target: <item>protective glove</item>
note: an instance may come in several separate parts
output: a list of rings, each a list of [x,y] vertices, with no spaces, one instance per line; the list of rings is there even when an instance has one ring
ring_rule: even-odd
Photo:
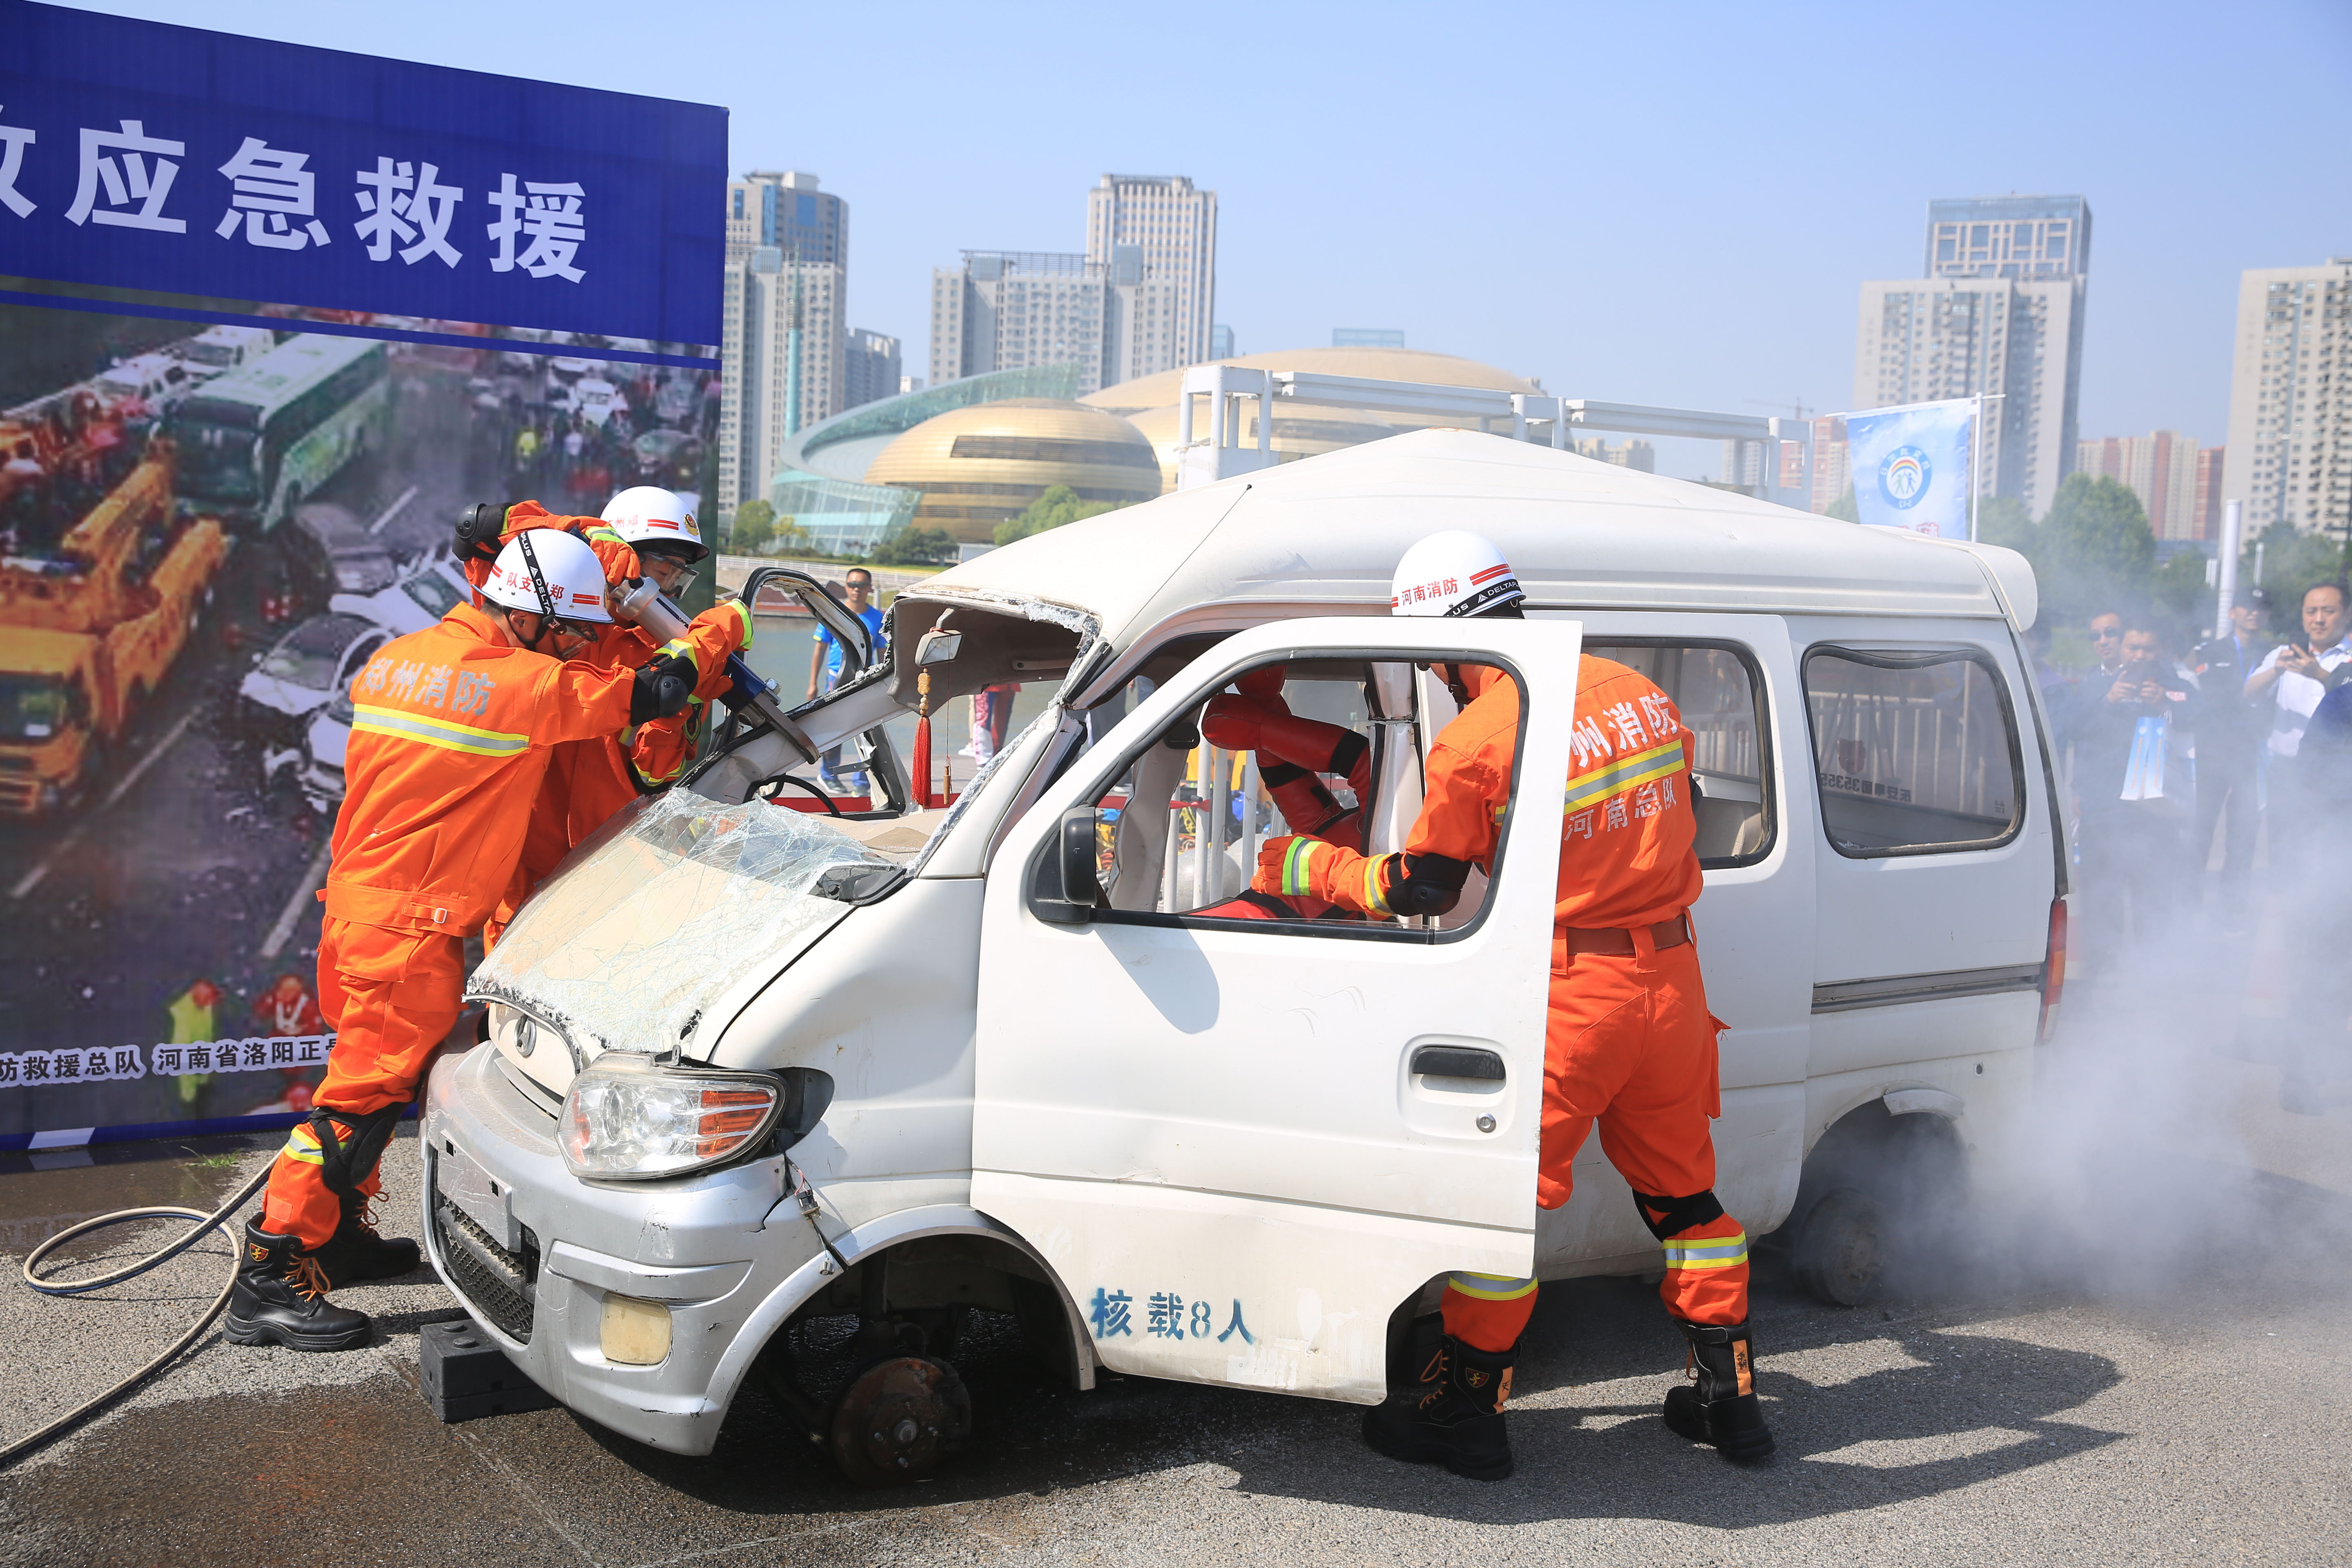
[[[1381,889],[1383,858],[1373,859],[1320,840],[1298,835],[1272,839],[1262,847],[1252,885],[1253,890],[1286,896],[1309,896],[1367,914],[1384,915],[1391,912]]]
[[[637,670],[632,690],[629,721],[633,727],[656,719],[670,717],[683,710],[690,700],[697,675],[691,660],[676,655],[663,654],[657,656]]]

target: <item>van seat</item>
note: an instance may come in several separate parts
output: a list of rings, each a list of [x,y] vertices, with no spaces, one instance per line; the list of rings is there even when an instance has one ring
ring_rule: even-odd
[[[1696,820],[1696,851],[1704,859],[1736,858],[1754,852],[1763,843],[1763,813],[1759,803],[1700,795],[1695,802]]]

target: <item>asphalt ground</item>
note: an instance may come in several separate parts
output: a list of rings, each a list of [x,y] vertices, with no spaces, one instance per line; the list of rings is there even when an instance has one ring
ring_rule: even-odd
[[[415,1390],[418,1328],[457,1310],[428,1275],[341,1294],[378,1317],[376,1343],[340,1356],[236,1348],[210,1335],[163,1379],[0,1478],[0,1563],[1025,1563],[1751,1562],[2343,1563],[2352,1518],[2352,1084],[2334,1083],[2322,1116],[2281,1112],[2275,1068],[2208,1048],[2221,1002],[2143,993],[2074,1001],[2067,1045],[2048,1054],[2034,1162],[1874,1307],[1832,1310],[1803,1296],[1768,1251],[1755,1289],[1760,1385],[1781,1447],[1769,1464],[1742,1470],[1670,1436],[1654,1414],[1684,1358],[1649,1287],[1630,1279],[1547,1286],[1523,1350],[1510,1417],[1518,1473],[1493,1486],[1391,1463],[1361,1447],[1353,1406],[1122,1377],[1087,1395],[1057,1387],[1006,1323],[983,1314],[957,1358],[979,1412],[975,1438],[932,1479],[896,1491],[864,1491],[841,1479],[756,1388],[742,1394],[713,1456],[695,1460],[655,1452],[556,1409],[440,1426]],[[69,1303],[0,1288],[0,1341],[10,1348],[0,1423],[21,1433],[140,1363],[213,1297],[228,1256],[217,1242],[129,1287]],[[225,1194],[268,1151],[211,1148],[174,1160],[0,1175],[0,1240],[16,1248],[96,1207]],[[384,1167],[394,1232],[415,1212],[416,1142],[398,1141]]]

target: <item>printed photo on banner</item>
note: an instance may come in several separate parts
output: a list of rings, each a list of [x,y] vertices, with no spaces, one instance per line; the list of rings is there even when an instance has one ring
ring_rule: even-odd
[[[451,552],[454,521],[473,503],[536,500],[554,513],[596,514],[617,489],[646,483],[698,497],[716,488],[726,113],[718,108],[375,58],[12,0],[0,69],[0,909],[12,954],[0,984],[0,1150],[271,1124],[305,1112],[328,1061],[337,993],[316,971],[324,881],[353,720],[352,682],[392,639],[425,628],[471,595]]]
[[[1859,520],[1865,524],[1895,527],[1937,537],[1966,541],[1969,537],[1971,494],[1969,466],[1976,402],[1962,400],[1904,405],[1846,415],[1849,458]]]

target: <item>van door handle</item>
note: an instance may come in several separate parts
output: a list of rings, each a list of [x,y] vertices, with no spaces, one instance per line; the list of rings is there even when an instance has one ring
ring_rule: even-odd
[[[1504,1059],[1495,1051],[1458,1046],[1426,1045],[1417,1048],[1411,1058],[1411,1072],[1426,1076],[1503,1081],[1507,1076]]]

